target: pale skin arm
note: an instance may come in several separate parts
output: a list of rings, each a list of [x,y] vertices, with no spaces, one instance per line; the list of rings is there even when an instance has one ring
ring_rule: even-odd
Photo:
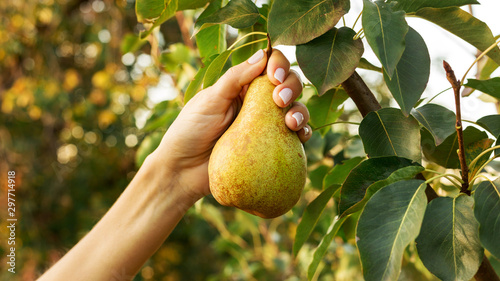
[[[214,144],[228,127],[237,113],[248,84],[263,71],[266,64],[266,53],[261,50],[248,60],[228,70],[216,84],[200,92],[187,104],[165,135],[160,145],[146,160],[126,189],[106,214],[85,237],[81,240],[59,261],[37,280],[41,281],[50,280],[130,280],[163,243],[189,208],[202,197],[209,194],[208,175],[208,161]],[[280,108],[293,104],[286,116],[284,121],[291,130],[296,131],[303,143],[311,137],[311,128],[306,124],[310,116],[306,107],[299,103],[293,102],[302,92],[302,84],[297,74],[289,70],[290,64],[280,51],[274,50],[267,66],[268,77],[277,87],[272,97]],[[286,87],[293,92],[288,100],[286,96],[287,89],[281,93],[286,103],[278,93]],[[303,120],[299,122],[301,113]]]

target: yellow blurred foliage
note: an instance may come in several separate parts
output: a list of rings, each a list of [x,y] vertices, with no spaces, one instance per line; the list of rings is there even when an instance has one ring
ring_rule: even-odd
[[[130,93],[130,94],[132,98],[135,102],[138,102],[143,100],[146,94],[146,90],[143,86],[139,85],[135,85],[137,86],[133,87]]]
[[[72,115],[75,116],[83,117],[85,115],[87,106],[86,105],[85,103],[78,103],[80,104],[76,104],[73,108],[73,112]]]
[[[21,27],[22,26],[24,22],[24,17],[19,14],[15,14],[17,15],[12,16],[11,21],[10,20],[12,27],[17,29]]]
[[[101,129],[105,129],[110,125],[116,121],[117,119],[116,115],[110,110],[105,110],[101,112],[100,112],[98,116],[98,124]]]
[[[14,107],[15,95],[14,96],[11,92],[7,92],[4,96],[2,101],[2,105],[1,109],[4,114],[10,114],[12,111]]]
[[[92,78],[92,83],[94,87],[104,89],[110,88],[109,87],[111,83],[111,77],[109,73],[105,71],[99,71],[95,73]]]
[[[107,101],[107,97],[105,92],[103,90],[99,89],[94,89],[90,94],[88,100],[93,104],[98,105],[96,106],[101,106],[105,105]]]
[[[171,263],[175,265],[180,263],[182,260],[179,251],[173,247],[164,247],[162,253],[162,257],[163,257],[169,261]]]
[[[67,108],[63,110],[62,115],[63,119],[67,122],[70,122],[72,118],[73,114],[73,112],[71,108]]]
[[[49,8],[44,8],[38,11],[38,19],[40,23],[45,24],[49,24],[52,20],[53,18],[53,14],[51,9]]]
[[[34,98],[33,93],[29,90],[24,90],[26,91],[19,92],[19,93],[16,100],[16,105],[21,108],[25,108],[29,105],[33,104],[34,100]]]
[[[66,91],[70,91],[74,89],[75,87],[79,85],[80,81],[80,76],[78,72],[74,69],[68,69],[65,74],[63,85],[63,89]]]
[[[5,43],[3,42],[7,42],[8,38],[8,32],[4,31],[5,30],[0,29],[0,44]],[[0,48],[0,50],[4,51],[3,50],[3,49]]]
[[[56,96],[56,95],[59,91],[59,85],[56,81],[52,80],[47,82],[44,88],[44,96],[49,99],[51,99]]]
[[[40,107],[34,105],[29,107],[28,112],[29,115],[32,120],[36,120],[40,119],[41,115],[42,115],[42,111]]]
[[[29,78],[25,77],[20,77],[22,78],[17,79],[12,86],[10,90],[18,93],[24,91],[29,83]]]

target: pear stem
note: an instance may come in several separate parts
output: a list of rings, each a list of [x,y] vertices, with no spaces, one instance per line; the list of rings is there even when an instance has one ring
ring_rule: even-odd
[[[261,75],[265,75],[267,72],[267,64],[272,54],[271,38],[270,37],[268,32],[267,35],[267,47],[266,52],[267,58],[266,65]]]

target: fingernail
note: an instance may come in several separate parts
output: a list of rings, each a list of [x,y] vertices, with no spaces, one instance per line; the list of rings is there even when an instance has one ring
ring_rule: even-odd
[[[292,113],[292,117],[296,120],[297,124],[298,127],[302,122],[304,119],[303,115],[301,114],[303,113],[297,112],[293,114]]]
[[[254,64],[260,61],[264,57],[264,53],[262,49],[260,49],[249,58],[248,61],[249,64]]]
[[[279,92],[278,96],[279,95],[285,105],[289,102],[292,97],[292,90],[288,88],[284,88]]]
[[[309,128],[308,127],[304,127],[304,135],[308,135],[309,133]]]
[[[285,76],[285,72],[283,68],[280,68],[276,69],[276,70],[274,74],[274,78],[275,78],[281,83],[283,83]]]

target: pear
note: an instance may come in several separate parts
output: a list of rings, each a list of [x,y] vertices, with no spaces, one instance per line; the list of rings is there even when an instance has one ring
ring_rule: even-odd
[[[209,162],[209,180],[211,193],[221,205],[233,206],[263,218],[274,218],[287,212],[296,204],[300,197],[306,180],[306,159],[303,146],[296,133],[292,131],[286,126],[284,117],[289,108],[280,108],[274,102],[272,96],[275,87],[269,80],[265,73],[253,80],[250,84],[244,99],[240,112],[229,128],[219,139],[213,149]]]

